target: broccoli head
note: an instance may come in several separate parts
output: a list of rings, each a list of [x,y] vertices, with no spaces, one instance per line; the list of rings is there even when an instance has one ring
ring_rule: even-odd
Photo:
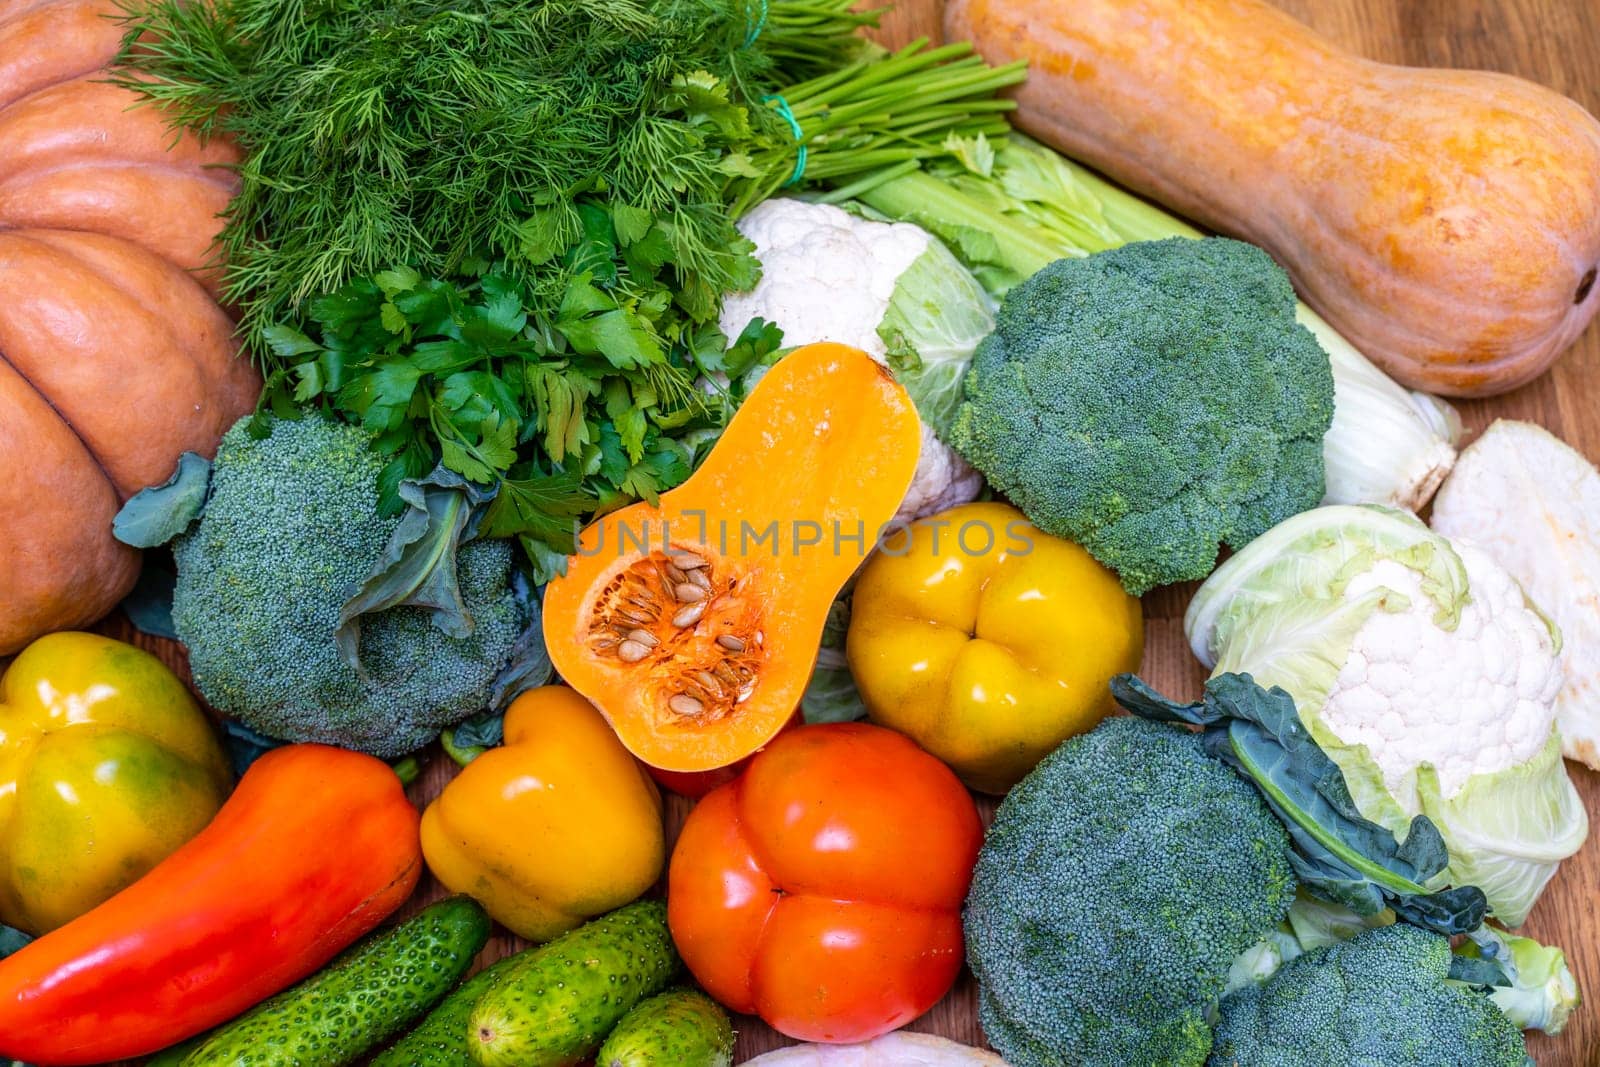
[[[1240,547],[1281,520],[1317,505],[1324,494],[1323,440],[1333,416],[1333,378],[1328,357],[1311,333],[1295,321],[1296,300],[1288,278],[1266,253],[1251,245],[1221,238],[1176,239],[1132,244],[1084,258],[1059,260],[1008,293],[993,333],[977,349],[951,434],[955,448],[1045,531],[1078,543],[1119,574],[1130,593],[1209,574],[1221,545]]]
[[[1522,1067],[1527,1062],[1523,1036],[1484,993],[1448,979],[1452,955],[1449,939],[1403,924],[1369,930],[1350,940],[1291,959],[1265,984],[1248,986],[1222,999],[1211,1067],[1323,1067],[1333,1063],[1358,1067]]]
[[[1006,796],[981,852],[963,918],[970,964],[980,983],[980,1017],[990,1041],[1014,1067],[1125,1067],[1134,1063],[1194,1067],[1204,1064],[1212,1043],[1205,1013],[1223,991],[1233,959],[1267,935],[1287,913],[1296,893],[1287,834],[1252,787],[1202,749],[1199,736],[1142,720],[1118,717],[1062,745]]]
[[[474,627],[466,639],[451,638],[437,628],[426,609],[399,606],[362,619],[360,652],[364,676],[346,662],[334,640],[342,604],[378,561],[400,519],[377,514],[377,476],[383,463],[365,430],[312,415],[296,420],[270,422],[270,435],[256,440],[241,421],[222,438],[212,469],[210,494],[199,521],[173,543],[178,575],[173,604],[173,626],[188,648],[195,685],[217,710],[266,735],[290,741],[318,741],[391,757],[414,750],[487,704],[493,680],[508,661],[529,613],[511,587],[512,558],[504,541],[473,541],[461,547],[456,558],[457,582]]]

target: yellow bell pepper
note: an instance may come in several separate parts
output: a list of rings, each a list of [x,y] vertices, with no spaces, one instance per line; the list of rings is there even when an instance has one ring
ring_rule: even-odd
[[[424,812],[421,827],[422,848],[430,870],[450,891],[473,896],[501,924],[530,941],[545,942],[591,918],[634,900],[659,880],[666,853],[660,793],[638,762],[627,751],[594,706],[567,686],[546,686],[523,693],[510,707],[504,721],[504,745],[475,757]]]
[[[891,538],[863,569],[854,591],[845,654],[872,721],[906,734],[949,765],[973,790],[1003,794],[1064,739],[1092,728],[1113,708],[1107,685],[1114,674],[1138,669],[1143,649],[1143,620],[1139,601],[1125,593],[1118,579],[1080,547],[1037,530],[1016,508],[999,502],[964,505],[918,522]]]
[[[45,933],[83,914],[132,883],[207,825],[226,797],[232,774],[214,729],[181,681],[155,657],[130,645],[90,633],[60,632],[37,639],[18,655],[0,679],[0,921],[33,934]]]

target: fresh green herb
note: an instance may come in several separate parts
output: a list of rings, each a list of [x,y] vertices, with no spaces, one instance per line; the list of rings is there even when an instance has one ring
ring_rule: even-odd
[[[869,19],[842,0],[337,0],[310,6],[267,0],[123,0],[128,9],[123,83],[163,106],[175,124],[232,136],[247,153],[221,238],[228,299],[240,307],[251,353],[270,369],[288,358],[269,327],[301,320],[311,300],[403,263],[427,279],[471,275],[480,257],[494,259],[521,288],[530,317],[551,322],[582,289],[572,279],[587,272],[595,288],[631,301],[635,270],[662,277],[672,302],[690,324],[712,321],[722,294],[752,286],[758,268],[733,224],[739,211],[797,177],[835,179],[900,160],[942,154],[944,137],[1003,133],[997,90],[1022,79],[1019,65],[990,70],[963,45],[931,50],[919,43],[883,59],[852,32]],[[612,319],[599,314],[587,342],[615,360],[646,344]],[[609,261],[593,247],[596,228],[611,230],[624,254]],[[503,437],[476,432],[460,449],[489,448],[488,468]],[[507,300],[496,327],[514,317]]]
[[[735,279],[744,251],[719,201],[731,142],[752,136],[743,111],[726,103],[733,88],[759,97],[776,84],[772,49],[803,69],[831,68],[860,46],[851,32],[871,16],[852,16],[844,1],[807,0],[802,11],[823,18],[798,28],[782,0],[775,0],[753,41],[761,5],[733,0],[338,0],[312,5],[266,0],[126,0],[128,84],[166,106],[175,123],[234,136],[247,153],[221,242],[228,261],[227,295],[243,307],[248,336],[259,343],[268,324],[293,319],[305,301],[400,262],[431,276],[449,276],[485,250],[531,267],[567,248],[581,235],[576,202],[585,195],[623,205],[629,222],[662,219],[684,265],[716,286]]]
[[[736,376],[725,390],[707,392],[696,384],[697,375],[739,374],[775,355],[781,334],[757,319],[732,346],[711,324],[688,332],[669,311],[670,294],[662,285],[647,285],[647,265],[636,262],[630,291],[602,287],[588,270],[572,275],[552,317],[541,318],[524,310],[535,303],[525,285],[496,265],[477,277],[445,281],[403,267],[353,281],[332,294],[310,301],[308,330],[270,326],[266,336],[284,367],[270,376],[258,422],[265,429],[269,412],[292,412],[307,404],[366,427],[386,461],[378,480],[380,513],[390,516],[402,513],[401,487],[440,465],[494,492],[479,533],[488,537],[519,537],[536,573],[544,577],[572,550],[576,524],[592,513],[655,496],[689,477],[703,444],[714,439],[743,392]],[[609,221],[594,211],[590,241],[599,263],[635,258],[639,243],[619,249]]]
[[[724,294],[754,287],[760,268],[733,223],[741,212],[789,183],[838,179],[946,152],[945,139],[1003,134],[1009,102],[994,95],[1022,78],[1021,64],[991,70],[964,45],[882,52],[854,32],[874,19],[845,0],[337,0],[310,6],[267,0],[124,0],[128,33],[121,82],[165,107],[172,123],[234,138],[247,153],[221,237],[228,299],[242,309],[245,344],[268,373],[258,424],[311,407],[366,428],[385,461],[378,488],[383,515],[400,513],[399,486],[442,466],[487,491],[481,535],[518,538],[538,577],[559,571],[579,521],[682,483],[741,398],[741,375],[775,355],[779,332],[758,320],[730,343],[715,323]],[[708,393],[699,380],[728,383]]]

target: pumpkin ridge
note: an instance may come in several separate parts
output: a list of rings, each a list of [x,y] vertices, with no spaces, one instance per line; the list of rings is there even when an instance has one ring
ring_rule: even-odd
[[[118,242],[142,251],[153,259],[173,267],[203,289],[199,280],[188,270],[128,239],[91,231],[56,228],[6,230],[0,226],[0,232],[9,232],[10,237],[44,247],[56,255],[70,258],[76,268],[103,282],[116,293],[141,306],[143,302],[138,292],[128,286],[120,273],[106,270],[98,263],[50,240],[51,233],[79,233]],[[45,398],[47,404],[82,443],[101,472],[108,479],[119,498],[125,500],[144,487],[137,485],[125,490],[112,475],[98,453],[78,431],[69,417],[24,374],[16,364],[8,359],[8,363],[31,388]],[[209,362],[193,347],[191,336],[174,328],[165,319],[153,318],[171,342],[172,349],[181,355],[194,371],[197,380],[206,381]]]
[[[139,292],[128,286],[122,273],[107,269],[72,246],[52,239],[76,235],[129,248],[170,270],[175,270],[203,291],[198,278],[170,261],[125,238],[87,230],[61,229],[0,229],[10,239],[36,246],[71,263],[72,268],[107,286],[107,290],[142,310],[146,322],[155,323],[159,336],[165,338],[174,360],[182,360],[207,398],[218,394],[225,380],[215,375],[210,362],[195,348],[189,335],[173,328],[168,320],[152,313]],[[172,471],[169,465],[159,473],[148,472],[126,486],[115,476],[106,461],[53,398],[41,390],[10,360],[5,360],[34,390],[44,397],[51,409],[83,444],[96,465],[111,482],[118,499],[128,499],[147,485],[153,485]]]
[[[11,185],[19,179],[37,179],[64,172],[78,170],[136,170],[199,180],[229,194],[230,200],[236,191],[236,185],[229,178],[208,172],[223,170],[231,165],[221,163],[202,165],[139,160],[126,158],[106,159],[85,159],[79,158],[30,169],[4,179],[0,179],[0,186]],[[51,227],[65,229],[70,227]]]
[[[116,9],[116,3],[102,3],[97,0],[33,0],[0,14],[0,35],[14,24],[42,14],[58,23],[80,17],[86,12],[101,21],[110,22],[110,12]],[[15,87],[8,88],[4,78],[0,76],[0,108],[4,108],[40,89],[64,83],[104,69],[117,52],[111,41],[100,42],[99,51],[92,47],[83,48],[78,53],[84,66],[70,66],[57,71],[57,79],[47,85],[41,85],[21,95],[9,95]],[[112,28],[116,45],[120,46],[122,31]],[[0,63],[0,75],[5,74],[5,65]],[[78,29],[84,28],[81,21],[73,24]]]
[[[127,33],[117,18],[127,0],[0,0],[0,191],[7,206],[0,232],[0,286],[18,290],[0,311],[0,457],[15,475],[0,480],[0,504],[13,519],[0,525],[0,656],[15,652],[44,632],[85,627],[111,610],[136,582],[141,554],[113,538],[112,520],[126,495],[166,477],[182,451],[211,455],[226,428],[254,407],[262,384],[252,364],[239,356],[236,323],[215,293],[218,219],[233,191],[208,165],[238,163],[239,151],[225,135],[203,142],[173,130],[167,113],[130,109],[141,97],[106,79]],[[126,168],[84,166],[105,158],[122,160]]]
[[[0,105],[0,133],[11,134],[7,125],[19,116],[36,119],[33,129],[24,124],[23,131],[37,136],[48,126],[29,113],[41,111],[52,116],[60,109],[79,110],[91,117],[90,125],[110,126],[116,123],[129,123],[160,132],[149,152],[116,151],[115,158],[151,163],[176,159],[177,164],[197,167],[215,164],[238,166],[243,156],[225,135],[217,134],[208,137],[174,126],[170,116],[161,107],[102,77],[103,69],[91,69],[33,89]],[[81,156],[105,147],[105,142],[99,141],[56,149]],[[21,166],[32,166],[27,149],[33,146],[24,136]],[[184,149],[181,158],[171,155],[179,147]]]
[[[71,2],[71,0],[22,0],[15,7],[11,7],[0,14],[0,25],[13,19],[45,7],[60,6],[65,3]]]
[[[41,400],[73,436],[103,478],[110,486],[119,499],[124,499],[123,495],[98,455],[89,445],[70,420],[56,405],[18,365],[10,360],[4,348],[0,348],[0,362],[13,372],[21,382]]]

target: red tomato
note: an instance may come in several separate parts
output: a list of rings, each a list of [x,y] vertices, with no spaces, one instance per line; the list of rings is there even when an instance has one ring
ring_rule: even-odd
[[[737,778],[747,764],[748,758],[727,767],[708,771],[688,772],[668,771],[645,764],[645,770],[658,786],[677,795],[693,799],[703,798],[713,790]]]
[[[950,770],[900,734],[864,723],[803,726],[778,737],[754,757],[743,776],[709,794],[691,813],[676,844],[669,872],[668,909],[671,932],[689,969],[708,992],[732,1010],[758,1015],[780,1032],[803,1041],[847,1043],[869,1040],[906,1024],[932,1007],[953,984],[964,959],[960,912],[981,843],[982,827],[974,801]]]
[[[703,798],[715,789],[736,779],[748,765],[754,754],[728,766],[707,771],[689,772],[670,771],[643,764],[647,772],[660,787],[678,795],[693,799]],[[800,725],[802,719],[798,710],[782,729],[788,730]]]

